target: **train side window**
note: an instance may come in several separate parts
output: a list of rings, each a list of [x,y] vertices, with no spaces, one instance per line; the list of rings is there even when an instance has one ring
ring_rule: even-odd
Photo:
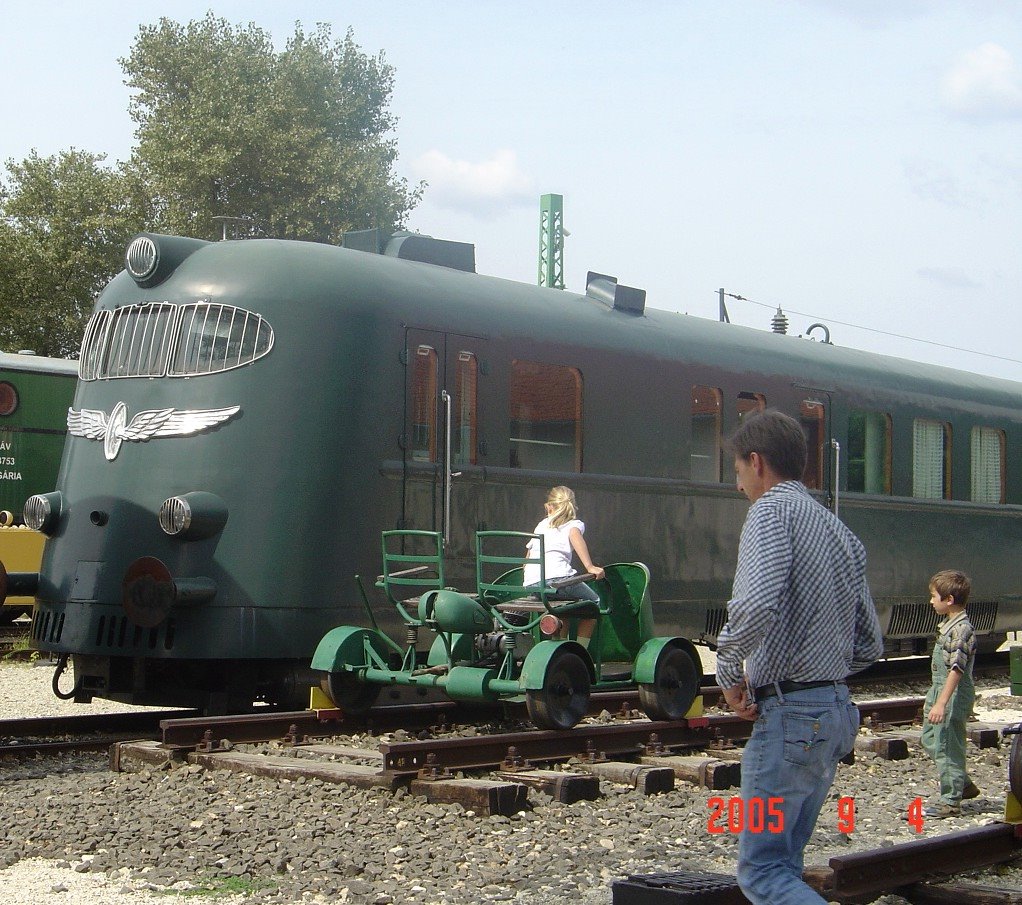
[[[454,404],[452,414],[453,425],[452,440],[453,446],[452,455],[454,463],[459,465],[476,464],[477,460],[477,387],[478,365],[476,356],[472,352],[462,351],[458,353]]]
[[[169,368],[169,376],[198,376],[220,372],[246,365],[267,354],[273,346],[273,329],[260,315],[234,306],[199,302],[181,306],[181,315],[175,352]]]
[[[737,403],[736,407],[739,425],[741,423],[745,415],[754,412],[764,411],[766,404],[766,399],[764,394],[748,392],[739,392],[737,399]]]
[[[517,360],[512,360],[510,396],[510,467],[559,471],[581,471],[582,381],[580,372],[576,368]]]
[[[890,415],[882,412],[853,411],[849,414],[848,431],[848,471],[847,488],[849,492],[888,495],[892,494],[892,423]]]
[[[802,401],[800,405],[800,421],[807,440],[807,460],[802,482],[809,489],[821,489],[822,485],[825,430],[825,404],[818,400],[811,399]]]
[[[915,419],[913,423],[913,496],[918,498],[939,499],[951,499],[951,432],[949,424],[929,419]]]
[[[697,481],[721,483],[721,429],[722,395],[720,388],[697,385],[692,388],[690,467],[690,479]]]
[[[413,461],[432,462],[437,461],[437,437],[438,355],[435,349],[427,345],[420,345],[415,349],[412,394],[412,457]]]
[[[1002,430],[980,427],[974,427],[971,432],[971,498],[974,502],[993,503],[1003,503],[1005,499],[1005,434]]]

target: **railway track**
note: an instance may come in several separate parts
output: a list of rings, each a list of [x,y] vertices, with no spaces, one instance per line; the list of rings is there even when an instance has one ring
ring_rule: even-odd
[[[600,780],[627,785],[647,794],[673,790],[677,778],[707,789],[729,789],[739,783],[740,751],[733,743],[747,738],[752,725],[730,713],[671,722],[624,718],[608,723],[584,723],[564,732],[534,730],[456,735],[385,741],[376,750],[329,741],[344,723],[336,711],[310,711],[212,719],[202,717],[161,721],[161,742],[115,744],[110,763],[116,769],[137,769],[139,764],[160,765],[181,761],[204,767],[292,780],[302,777],[360,787],[393,790],[402,786],[431,803],[460,803],[470,814],[509,816],[527,807],[529,790],[537,789],[566,804],[600,797]],[[913,890],[913,901],[935,901],[925,880],[1012,860],[1020,854],[1022,835],[1013,825],[995,824],[894,846],[831,858],[828,867],[809,872],[810,881],[828,900],[868,902],[883,892]],[[883,731],[919,720],[921,697],[861,702],[861,718],[877,732],[860,746],[889,760],[907,757],[907,734]],[[653,901],[678,882],[679,874],[628,877],[614,903]],[[727,901],[713,876],[685,872],[687,894],[704,887],[705,897],[685,898],[690,903]],[[959,905],[1014,900],[990,897],[991,889],[955,890]],[[979,726],[972,739],[982,747],[998,742],[998,730]],[[276,743],[275,753],[238,750],[238,746],[256,741]],[[568,769],[550,770],[550,764],[568,761]],[[463,771],[483,771],[484,776],[463,777]]]
[[[667,791],[679,778],[707,789],[727,789],[737,783],[739,750],[732,744],[747,735],[749,724],[722,713],[685,722],[660,724],[628,717],[627,707],[611,708],[606,698],[593,703],[618,715],[612,720],[583,724],[567,732],[491,731],[483,724],[473,736],[439,735],[451,721],[451,709],[432,704],[380,707],[372,718],[377,726],[405,724],[413,712],[419,724],[430,727],[418,737],[404,732],[372,749],[330,740],[334,733],[358,731],[333,711],[261,714],[212,718],[177,711],[133,713],[123,718],[100,715],[28,721],[0,721],[0,741],[16,731],[23,742],[29,728],[38,737],[65,732],[103,732],[91,738],[92,748],[106,747],[117,734],[130,739],[113,742],[112,766],[132,770],[145,763],[189,762],[209,770],[223,770],[288,779],[303,777],[380,789],[404,788],[432,803],[456,802],[477,815],[510,813],[525,806],[531,789],[540,789],[561,803],[599,797],[601,781],[629,785],[643,793]],[[886,891],[931,893],[922,880],[953,866],[953,871],[992,864],[1018,856],[1019,841],[1013,828],[1000,824],[876,850],[837,855],[814,879],[823,895],[833,901],[866,901]],[[919,714],[920,698],[861,703],[864,718],[889,743],[905,730],[881,731],[914,720]],[[975,889],[955,887],[958,904],[1015,901],[1001,897],[975,898]],[[647,875],[621,881],[640,890],[646,880],[668,887],[670,875]],[[685,901],[725,901],[708,893],[706,898]],[[260,742],[260,750],[245,750],[243,745]],[[679,754],[677,750],[698,748],[699,754]],[[566,768],[550,769],[550,764],[567,762]],[[471,770],[468,780],[456,774]]]
[[[137,711],[113,714],[88,714],[68,716],[25,718],[0,720],[0,756],[28,756],[51,753],[68,753],[107,750],[113,744],[120,741],[158,737],[160,721],[183,714],[196,715],[195,711]]]
[[[312,733],[319,724],[309,711],[283,714],[267,712],[206,719],[193,712],[183,721],[181,710],[169,711],[134,711],[121,714],[87,714],[59,717],[0,720],[0,755],[26,755],[46,752],[104,750],[117,741],[155,739],[181,747],[203,743],[202,737],[193,742],[190,727],[201,726],[208,745],[269,741],[288,737],[291,726],[299,727],[299,732]],[[357,731],[378,735],[403,730],[443,733],[450,726],[529,720],[524,705],[511,702],[496,705],[459,703],[447,699],[416,703],[394,703],[375,706],[364,716],[341,719],[338,713],[333,728],[336,733]],[[929,658],[914,658],[884,662],[856,677],[852,687],[862,691],[878,685],[929,681]],[[614,717],[618,722],[635,718],[638,703],[635,691],[617,691],[592,694],[588,714]],[[977,660],[975,675],[999,675],[1008,673],[1008,654],[996,654]],[[708,708],[723,703],[718,686],[709,683],[699,690]],[[727,736],[720,722],[714,722],[714,732]],[[176,728],[161,731],[160,724],[165,721]]]

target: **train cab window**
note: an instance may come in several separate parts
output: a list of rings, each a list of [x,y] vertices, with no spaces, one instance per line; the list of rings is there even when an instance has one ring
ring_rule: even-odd
[[[413,461],[432,462],[437,461],[437,436],[438,356],[435,349],[427,345],[420,345],[415,349],[412,395],[412,457]]]
[[[478,365],[476,356],[472,352],[460,351],[457,358],[454,402],[452,412],[452,454],[453,462],[458,465],[477,464],[477,387]]]
[[[721,483],[721,429],[722,393],[718,388],[697,385],[692,388],[690,467],[690,478],[695,481]]]
[[[510,467],[559,471],[581,471],[582,381],[580,372],[576,368],[525,361],[513,360],[512,365],[510,396]]]
[[[949,424],[929,419],[915,419],[913,423],[913,496],[918,498],[939,499],[951,499],[951,430]]]
[[[176,322],[177,306],[169,303],[146,303],[95,312],[85,331],[79,367],[80,378],[84,380],[132,377],[160,377],[166,373],[168,355]]]
[[[848,471],[847,488],[849,492],[890,495],[892,491],[892,428],[891,416],[887,413],[863,411],[852,411],[849,416],[848,429]]]
[[[825,439],[825,404],[818,400],[810,399],[801,401],[799,420],[806,436],[807,448],[807,459],[802,481],[808,489],[821,489],[823,478],[823,463]]]
[[[1003,503],[1005,499],[1005,434],[1002,430],[980,427],[974,427],[971,432],[971,498],[973,502],[994,503]]]
[[[232,306],[200,302],[181,306],[181,316],[174,356],[169,369],[170,376],[197,376],[224,371],[245,365],[268,354],[273,342],[273,331],[269,324],[258,314]]]
[[[741,423],[745,415],[754,412],[763,411],[766,406],[766,399],[764,395],[759,393],[745,392],[740,392],[738,395],[736,408],[739,423]]]
[[[260,315],[234,306],[199,302],[180,306],[167,302],[152,302],[96,311],[86,326],[79,362],[79,376],[83,381],[136,377],[191,377],[217,373],[246,365],[269,353],[273,343],[273,329]]]

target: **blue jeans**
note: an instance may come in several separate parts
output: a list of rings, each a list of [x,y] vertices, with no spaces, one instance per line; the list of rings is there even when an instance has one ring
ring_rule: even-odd
[[[600,601],[599,595],[587,583],[582,582],[561,588],[548,595],[547,600],[554,602],[577,601],[587,601],[596,603]],[[534,586],[528,586],[527,591],[535,587],[539,587],[538,583]],[[532,594],[536,599],[540,599],[538,593]]]
[[[826,905],[826,901],[802,881],[803,853],[834,780],[837,762],[853,749],[860,717],[845,685],[830,685],[769,697],[759,702],[759,715],[741,761],[741,793],[747,815],[753,801],[769,815],[771,806],[784,816],[780,833],[768,831],[779,823],[776,817],[750,830],[748,819],[739,838],[738,881],[744,895],[755,905]]]

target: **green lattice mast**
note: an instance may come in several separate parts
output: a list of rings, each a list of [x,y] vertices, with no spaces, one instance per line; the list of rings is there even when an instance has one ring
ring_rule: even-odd
[[[543,194],[541,198],[541,211],[538,284],[542,286],[560,289],[564,289],[563,255],[563,196],[556,194]]]

